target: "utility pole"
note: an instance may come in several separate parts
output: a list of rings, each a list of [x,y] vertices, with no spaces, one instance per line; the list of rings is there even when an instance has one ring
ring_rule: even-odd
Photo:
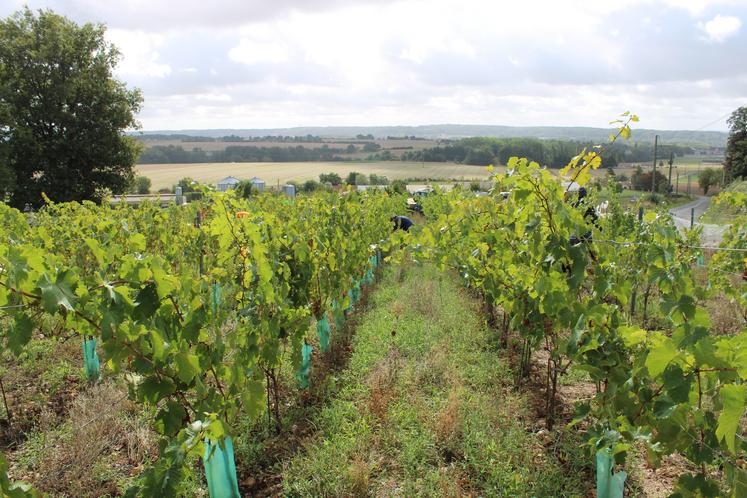
[[[676,178],[676,193],[679,194],[678,185],[679,187],[679,171],[677,171]]]
[[[659,135],[655,135],[654,153],[653,158],[653,165],[652,180],[651,193],[655,193],[656,189],[655,189],[656,167],[657,158],[658,136]]]
[[[674,151],[670,152],[670,158],[668,163],[669,165],[669,174],[668,181],[669,183],[668,190],[671,189],[672,169],[674,160],[673,159],[673,152]]]
[[[691,176],[688,172],[687,181],[688,179],[687,188],[687,192],[689,196],[691,192],[690,186]]]

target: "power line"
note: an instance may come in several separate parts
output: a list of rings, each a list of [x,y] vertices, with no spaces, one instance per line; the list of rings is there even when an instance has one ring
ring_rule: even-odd
[[[729,111],[729,112],[702,126],[691,131],[699,131],[718,122],[723,119],[731,115],[733,111]],[[738,107],[742,107],[747,106],[747,103],[743,104]]]

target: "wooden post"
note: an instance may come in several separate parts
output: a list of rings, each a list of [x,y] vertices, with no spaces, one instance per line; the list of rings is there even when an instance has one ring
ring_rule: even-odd
[[[655,184],[656,172],[657,155],[658,139],[658,135],[655,135],[654,153],[653,160],[653,166],[652,181],[651,192],[654,193],[656,192]]]

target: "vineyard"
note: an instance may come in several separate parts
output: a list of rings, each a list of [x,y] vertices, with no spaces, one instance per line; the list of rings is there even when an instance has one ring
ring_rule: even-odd
[[[625,212],[612,196],[606,217],[588,216],[595,194],[583,200],[536,163],[512,157],[504,174],[494,174],[491,195],[478,197],[458,189],[424,198],[425,219],[413,232],[392,231],[389,218],[401,210],[405,199],[382,192],[323,193],[290,199],[264,193],[249,200],[216,193],[197,203],[163,209],[153,203],[138,207],[52,203],[30,216],[0,204],[0,345],[3,355],[21,357],[35,341],[74,338],[84,359],[86,381],[92,385],[113,377],[128,385],[127,399],[151,411],[151,429],[159,435],[158,453],[130,484],[126,496],[178,496],[196,465],[202,465],[211,498],[240,496],[234,450],[243,420],[265,420],[273,432],[281,433],[282,392],[308,389],[315,378],[310,374],[319,352],[327,352],[364,291],[374,285],[381,263],[433,265],[456,278],[481,300],[497,348],[507,352],[514,390],[535,389],[538,371],[547,432],[572,431],[584,440],[589,460],[595,462],[597,497],[623,497],[629,455],[641,452],[653,467],[673,453],[689,462],[675,486],[675,496],[747,496],[746,427],[747,323],[747,216],[737,217],[719,247],[701,247],[698,229],[681,234],[667,214]],[[578,401],[571,421],[560,414],[558,388],[571,371],[594,387],[589,397]],[[715,332],[706,303],[714,295],[725,296],[739,311],[740,332]],[[599,149],[591,149],[574,158],[561,175],[583,187],[602,163]],[[37,496],[35,488],[9,479],[6,459],[0,455],[0,487],[3,496]],[[747,195],[725,192],[719,199],[744,214]],[[310,493],[308,477],[285,491],[299,497]],[[634,116],[625,116],[615,140],[629,135]],[[13,408],[5,401],[4,410],[11,428]],[[511,491],[494,489],[488,495],[509,495]],[[305,471],[297,465],[290,470],[301,477]],[[282,373],[292,370],[291,386]]]

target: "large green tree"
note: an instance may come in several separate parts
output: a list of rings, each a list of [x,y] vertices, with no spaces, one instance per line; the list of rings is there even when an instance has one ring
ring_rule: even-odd
[[[140,90],[128,88],[111,74],[119,59],[119,51],[104,39],[104,25],[87,23],[81,26],[46,9],[35,13],[26,8],[0,21],[0,175],[4,176],[0,188],[16,207],[28,203],[40,205],[43,192],[55,201],[98,200],[109,191],[116,193],[125,192],[133,179],[133,167],[140,149],[134,139],[125,136],[124,131],[138,126],[135,116],[142,102]]]
[[[726,170],[726,175],[729,180],[747,176],[747,106],[743,106],[733,112],[727,122],[729,126],[730,130],[725,156],[725,161],[724,166]]]
[[[717,170],[708,168],[700,172],[698,178],[699,185],[703,190],[703,194],[707,195],[709,190],[711,186],[715,186],[719,184],[722,178],[722,173]]]

